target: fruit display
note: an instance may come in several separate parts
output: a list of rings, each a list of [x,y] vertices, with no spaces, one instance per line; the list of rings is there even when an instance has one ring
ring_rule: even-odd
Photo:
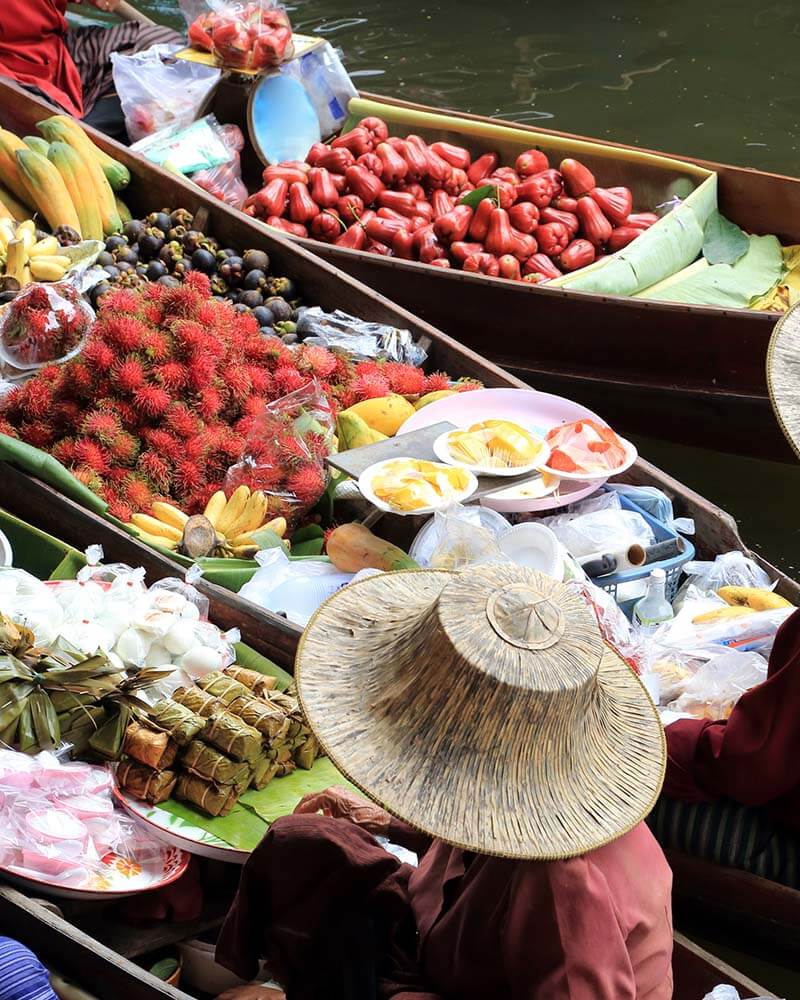
[[[190,23],[188,33],[190,44],[194,47],[214,54],[225,68],[252,71],[261,71],[278,65],[293,54],[292,33],[289,17],[283,9],[267,2],[250,2],[245,4],[231,4],[203,13]]]
[[[292,279],[271,274],[269,254],[261,250],[249,249],[242,252],[236,249],[221,247],[218,241],[193,227],[193,214],[181,208],[150,213],[146,218],[125,223],[121,231],[109,237],[96,262],[106,273],[90,292],[91,301],[96,306],[113,287],[134,288],[149,282],[172,288],[178,287],[188,273],[198,272],[209,277],[211,292],[216,299],[230,302],[237,312],[251,312],[263,334],[277,334],[287,343],[295,343],[297,311],[301,304],[299,293]]]
[[[32,282],[59,282],[76,263],[72,256],[64,249],[80,241],[76,230],[63,226],[57,228],[56,235],[50,235],[39,229],[32,218],[19,222],[3,217],[0,221],[0,306],[13,301],[22,289]]]
[[[364,474],[362,481],[367,477],[369,488],[376,498],[393,511],[405,513],[411,513],[440,507],[448,503],[463,500],[474,487],[475,480],[464,470],[429,461],[404,458],[383,461]]]
[[[449,456],[453,461],[469,466],[503,469],[521,468],[533,462],[543,452],[542,442],[521,426],[511,421],[497,420],[487,420],[475,424],[464,430],[451,431],[447,436],[446,445]]]
[[[259,532],[269,531],[282,538],[287,530],[286,518],[269,516],[269,497],[259,490],[251,491],[247,485],[236,487],[229,498],[222,490],[217,491],[209,500],[202,514],[190,516],[172,504],[162,501],[154,501],[151,505],[151,513],[137,512],[132,515],[131,526],[135,534],[143,541],[196,558],[207,556],[230,558],[251,558],[259,549]]]
[[[303,162],[291,161],[266,167],[263,174],[264,187],[246,200],[245,212],[281,230],[347,248],[515,280],[540,283],[581,268],[628,245],[659,218],[652,212],[634,212],[633,193],[626,187],[601,188],[587,167],[573,158],[563,159],[556,170],[540,150],[532,149],[520,154],[513,165],[500,166],[497,153],[486,153],[474,159],[467,149],[444,142],[427,143],[419,136],[391,137],[386,122],[372,115],[328,145],[316,142]]]
[[[545,439],[552,449],[547,467],[555,472],[596,474],[603,473],[610,473],[621,468],[629,457],[623,443],[613,430],[592,420],[580,420],[554,428],[548,432]]]

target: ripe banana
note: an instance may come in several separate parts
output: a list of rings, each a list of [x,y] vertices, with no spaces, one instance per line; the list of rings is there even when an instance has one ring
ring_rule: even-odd
[[[30,257],[43,256],[51,256],[60,255],[61,246],[56,238],[52,236],[48,236],[35,243],[31,248],[29,253]]]
[[[134,513],[131,519],[131,523],[137,528],[152,536],[162,537],[174,541],[177,545],[182,539],[183,534],[181,530],[163,522],[152,516],[141,513]]]
[[[203,513],[216,530],[219,519],[227,504],[227,498],[224,491],[220,490],[215,492],[209,500]]]
[[[224,509],[220,515],[215,527],[222,534],[227,535],[229,527],[237,521],[244,511],[250,497],[250,488],[243,484],[236,488],[231,496],[228,500]]]
[[[25,274],[28,256],[23,239],[15,238],[9,241],[6,248],[7,254],[5,270],[5,274],[10,277],[14,278],[23,286],[25,282]]]
[[[692,619],[692,624],[708,624],[726,620],[733,619],[749,615],[755,613],[752,608],[741,606],[728,606],[719,608],[698,615]]]
[[[154,516],[163,523],[179,530],[182,532],[188,520],[188,515],[175,506],[169,503],[161,501],[155,501],[151,507]]]
[[[30,258],[29,263],[31,275],[36,281],[55,282],[61,280],[69,269],[72,263],[69,257],[63,256],[41,256]]]
[[[771,591],[759,588],[735,586],[727,586],[719,589],[717,593],[728,604],[732,606],[744,606],[756,611],[762,611],[783,608],[792,606],[789,601]]]
[[[262,491],[256,490],[251,494],[241,515],[226,527],[224,532],[227,537],[235,537],[241,534],[253,531],[263,523],[268,503],[267,498]]]
[[[136,534],[139,539],[147,544],[159,546],[171,550],[175,550],[179,544],[175,540],[167,538],[163,536],[156,536],[136,528]]]

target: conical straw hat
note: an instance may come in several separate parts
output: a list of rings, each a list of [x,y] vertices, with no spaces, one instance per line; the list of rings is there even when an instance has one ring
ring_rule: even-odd
[[[800,458],[800,302],[789,309],[776,325],[771,336],[767,357],[767,383],[775,416],[786,438],[796,455]]]
[[[664,732],[652,702],[634,672],[603,641],[593,614],[575,592],[541,573],[514,566],[484,566],[462,572],[410,571],[376,575],[342,589],[320,607],[303,635],[295,661],[299,695],[310,725],[336,766],[371,798],[417,829],[467,850],[515,858],[556,859],[588,852],[632,829],[651,810],[662,783],[666,757]]]

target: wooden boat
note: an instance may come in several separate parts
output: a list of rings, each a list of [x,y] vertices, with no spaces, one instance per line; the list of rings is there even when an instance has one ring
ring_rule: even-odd
[[[772,417],[765,379],[766,352],[770,334],[779,314],[627,299],[508,281],[389,258],[303,239],[298,242],[539,389],[571,397],[600,412],[621,429],[675,441],[785,461],[794,459]],[[800,242],[800,180],[678,155],[670,158],[718,173],[720,211],[750,233],[777,235],[784,245]],[[590,151],[599,141],[563,132],[420,105],[366,93],[363,97],[394,108],[458,118],[467,122],[503,126],[532,135],[531,145],[567,139],[590,144],[585,161],[599,163]],[[404,128],[430,138],[446,139],[482,152],[493,147],[489,139],[417,124]],[[624,160],[596,171],[639,190],[648,183],[647,171]],[[234,85],[219,90],[213,109],[222,120],[241,120],[242,94]],[[668,155],[603,141],[602,146],[638,154]]]
[[[406,327],[426,342],[433,367],[480,379],[487,386],[526,387],[524,383],[417,318],[257,223],[221,204],[194,185],[161,170],[112,141],[92,132],[99,145],[128,166],[134,178],[128,197],[134,211],[148,212],[156,207],[181,205],[195,212],[202,208],[209,213],[210,230],[231,245],[260,247],[270,254],[277,268],[295,278],[310,297],[326,308],[340,307],[366,318]],[[5,464],[1,469],[0,505],[80,549],[93,542],[102,543],[107,560],[144,566],[152,579],[181,575],[182,571],[168,558],[141,544],[110,522],[68,500],[47,485]],[[201,580],[199,586],[211,601],[211,616],[222,628],[240,627],[245,642],[291,671],[299,630],[295,626],[220,587]],[[672,497],[677,515],[694,517],[697,531],[695,539],[699,558],[713,558],[716,554],[733,549],[747,551],[730,516],[654,466],[641,459],[622,478],[631,483],[656,485]],[[25,135],[33,132],[35,123],[54,110],[8,82],[0,80],[0,124]],[[778,582],[778,591],[800,605],[800,586],[757,554],[750,553]],[[794,913],[800,914],[800,893],[794,893]]]

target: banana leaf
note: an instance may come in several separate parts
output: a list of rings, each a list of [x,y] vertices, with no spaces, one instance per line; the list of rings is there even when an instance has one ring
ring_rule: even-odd
[[[34,729],[30,699],[25,704],[18,721],[18,732],[17,737],[20,752],[26,753],[37,749],[37,739]]]
[[[99,756],[107,760],[117,760],[120,756],[126,729],[131,720],[132,713],[130,708],[125,705],[121,705],[116,713],[90,736],[88,743],[89,747]]]
[[[18,439],[0,433],[0,461],[7,461],[33,476],[42,480],[82,506],[98,514],[104,514],[107,510],[107,504],[74,476],[60,463],[50,455]]]
[[[5,731],[12,723],[16,723],[22,712],[29,697],[35,689],[33,684],[23,681],[10,681],[0,686],[0,731]]]
[[[29,704],[37,747],[42,750],[52,750],[60,743],[61,735],[57,714],[48,695],[41,689],[36,689],[29,699]]]

